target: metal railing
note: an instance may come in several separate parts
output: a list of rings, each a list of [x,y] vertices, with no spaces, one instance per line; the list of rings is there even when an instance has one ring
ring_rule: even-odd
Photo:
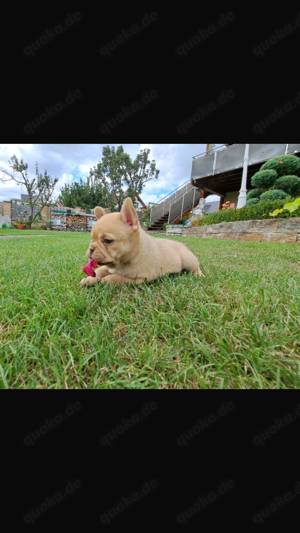
[[[157,203],[151,208],[150,215],[150,223],[153,224],[170,211],[170,207],[173,202],[178,200],[178,198],[181,198],[183,194],[187,192],[191,187],[195,188],[191,185],[190,180],[188,180],[182,184],[175,189],[164,197]]]
[[[245,144],[234,144],[224,148],[218,147],[213,150],[209,154],[203,153],[192,157],[191,183],[195,180],[212,176],[238,169],[242,169],[244,162]],[[300,149],[300,144],[285,144],[249,144],[249,153],[248,166],[264,162],[278,155],[299,153]]]
[[[224,144],[223,144],[219,146],[214,148],[214,149],[208,151],[208,154],[207,151],[203,152],[202,153],[192,157],[194,158],[192,159],[196,159],[196,158],[201,156],[201,157],[209,155],[212,153],[215,153],[217,151],[221,151],[225,149],[228,149],[228,146]],[[233,144],[229,145],[232,146],[236,146]]]
[[[185,192],[173,202],[170,206],[168,223],[170,224],[174,222],[179,217],[182,219],[183,214],[189,209],[194,207],[196,201],[200,199],[200,190],[192,186]]]
[[[166,214],[169,213],[169,224],[189,208],[189,206],[186,207],[188,200],[191,200],[191,206],[196,201],[192,202],[192,196],[196,199],[200,198],[200,193],[194,192],[190,193],[189,191],[194,190],[191,180],[188,180],[175,189],[164,197],[158,202],[152,206],[150,214],[150,223],[153,224]],[[227,148],[225,144],[208,151],[208,156],[206,151],[193,157],[194,160],[199,157],[205,155],[208,157],[213,157],[215,162],[215,153],[223,150]],[[184,200],[183,197],[187,192],[189,194]]]

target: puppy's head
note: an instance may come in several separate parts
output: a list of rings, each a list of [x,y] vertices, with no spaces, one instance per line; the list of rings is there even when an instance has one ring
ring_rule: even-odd
[[[88,258],[97,261],[99,265],[108,265],[112,267],[116,266],[119,262],[128,262],[134,257],[137,251],[140,237],[140,226],[137,214],[130,198],[126,198],[124,202],[120,213],[115,213],[105,214],[104,208],[96,207],[94,211],[98,221],[93,225],[91,233],[91,243],[86,253]]]

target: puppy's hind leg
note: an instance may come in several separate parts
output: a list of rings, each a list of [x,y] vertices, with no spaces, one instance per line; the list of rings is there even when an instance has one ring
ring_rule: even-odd
[[[202,271],[201,271],[199,267],[197,269],[193,271],[193,276],[196,276],[205,277],[205,276]]]
[[[182,265],[183,269],[189,270],[193,272],[193,276],[198,276],[205,277],[201,270],[200,269],[198,260],[196,256],[189,250],[185,248],[182,257]]]

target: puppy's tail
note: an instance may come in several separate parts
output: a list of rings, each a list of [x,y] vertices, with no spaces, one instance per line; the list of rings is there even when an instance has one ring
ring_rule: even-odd
[[[202,272],[199,267],[197,269],[193,271],[193,276],[196,276],[205,277],[203,273]]]

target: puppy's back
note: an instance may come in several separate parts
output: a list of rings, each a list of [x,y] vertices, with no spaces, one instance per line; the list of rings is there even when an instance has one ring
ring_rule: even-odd
[[[148,251],[147,255],[151,257],[151,262],[155,272],[154,277],[168,273],[175,273],[184,270],[192,270],[195,276],[200,272],[198,259],[184,244],[174,240],[156,238],[146,234],[143,230],[141,237],[146,245]]]

